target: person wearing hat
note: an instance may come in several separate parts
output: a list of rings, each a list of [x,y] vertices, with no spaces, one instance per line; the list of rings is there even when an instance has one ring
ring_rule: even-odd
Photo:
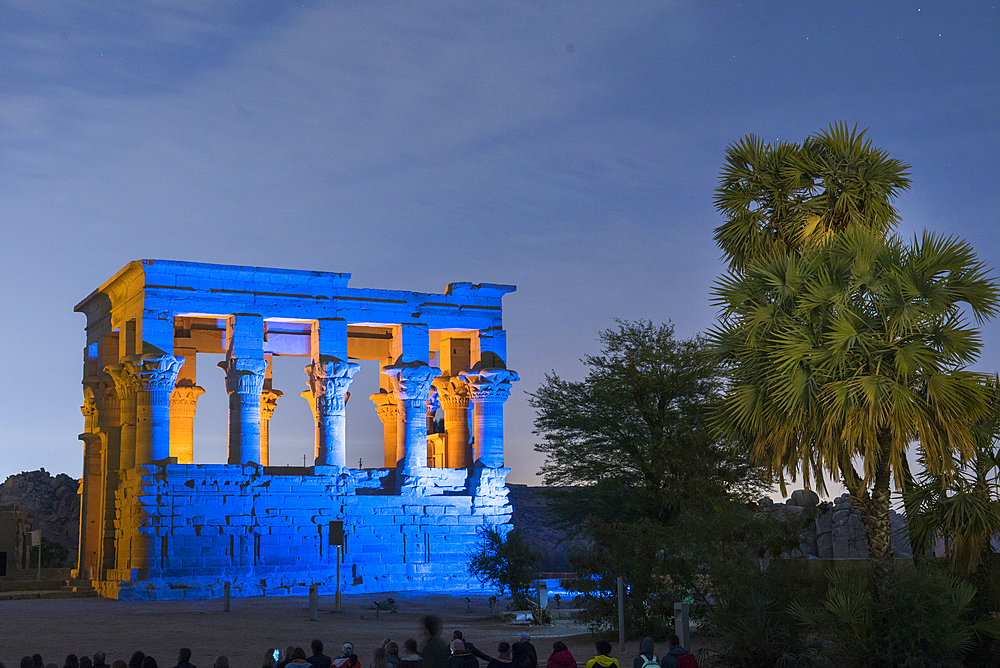
[[[342,647],[342,651],[340,655],[332,661],[332,668],[348,668],[352,663],[351,658],[354,653],[354,648],[353,644],[349,642],[345,642]]]
[[[530,641],[530,634],[522,631],[518,636],[518,640],[516,644],[521,645],[530,662],[530,668],[537,668],[538,664],[537,653],[536,649]]]

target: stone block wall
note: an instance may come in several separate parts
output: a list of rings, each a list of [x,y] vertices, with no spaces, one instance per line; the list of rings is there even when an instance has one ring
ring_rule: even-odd
[[[805,513],[813,517],[799,535],[799,547],[784,556],[788,558],[852,559],[868,559],[867,539],[859,511],[851,506],[850,495],[846,493],[834,499],[832,503],[820,503],[817,494],[809,490],[796,490],[785,503],[776,503],[767,498],[760,500],[760,506],[780,520],[793,519]],[[890,517],[892,528],[892,543],[896,558],[910,558],[912,554],[906,532],[906,517],[892,511]]]
[[[343,520],[344,544],[340,554],[340,579],[342,592],[478,589],[482,586],[467,573],[468,554],[474,549],[479,528],[486,524],[508,528],[511,511],[504,482],[508,469],[448,469],[430,469],[426,479],[395,492],[392,471],[319,467],[283,472],[280,468],[232,465],[182,465],[142,466],[126,471],[116,496],[115,539],[118,569],[108,570],[98,585],[101,595],[125,600],[219,597],[225,582],[232,582],[232,596],[273,596],[305,594],[310,584],[319,583],[324,594],[336,591],[337,547],[329,545],[330,521]]]

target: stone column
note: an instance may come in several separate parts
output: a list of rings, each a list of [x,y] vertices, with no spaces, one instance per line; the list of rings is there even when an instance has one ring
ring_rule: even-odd
[[[84,444],[82,475],[78,492],[80,500],[79,537],[78,549],[77,578],[88,579],[98,565],[100,538],[100,509],[98,505],[100,497],[101,467],[103,437],[97,430],[97,412],[94,389],[91,384],[84,384],[84,401],[81,411],[85,418],[85,430],[78,437]]]
[[[383,390],[378,393],[370,395],[370,399],[376,406],[377,414],[383,424],[384,432],[384,468],[395,468],[402,459],[403,453],[399,448],[398,435],[398,414],[395,392],[387,392]]]
[[[115,568],[115,521],[116,517],[115,494],[119,484],[119,476],[121,449],[121,424],[118,395],[113,382],[101,381],[95,387],[94,394],[97,411],[97,425],[105,440],[101,465],[102,475],[99,505],[101,512],[101,523],[99,551],[98,577],[102,579],[104,570]]]
[[[439,400],[444,412],[444,428],[447,435],[446,468],[469,468],[473,462],[469,428],[469,389],[464,379],[459,376],[440,376],[432,382],[438,393]]]
[[[269,466],[269,422],[275,410],[277,399],[284,395],[281,391],[270,389],[266,389],[262,392],[260,402],[261,418],[261,460],[260,464],[263,466]]]
[[[402,463],[402,471],[404,475],[416,475],[427,468],[427,407],[432,381],[441,372],[438,368],[429,366],[426,362],[421,361],[401,362],[383,368],[382,372],[392,379],[398,402],[398,427],[397,442],[403,450]]]
[[[440,403],[437,391],[432,382],[432,386],[426,408],[427,414],[427,431],[428,435],[434,434],[434,421],[437,409],[440,408]]]
[[[133,371],[136,387],[136,464],[141,465],[167,459],[170,455],[170,418],[171,396],[180,368],[184,362],[184,358],[171,355],[164,355],[159,357],[140,360],[134,364]]]
[[[360,369],[360,364],[344,361],[337,358],[321,355],[319,360],[311,363],[305,367],[309,380],[310,403],[313,408],[315,421],[315,464],[321,466],[331,466],[346,467],[346,395],[354,374]]]
[[[263,357],[255,358],[244,358],[230,357],[226,360],[217,364],[226,374],[226,386],[229,397],[229,464],[261,463],[261,415],[260,402],[267,362]]]
[[[193,464],[193,423],[196,411],[197,400],[205,391],[202,387],[192,384],[178,384],[171,394],[170,411],[170,457],[177,457],[177,464]]]
[[[118,411],[120,427],[119,470],[131,469],[135,466],[136,448],[136,387],[131,365],[115,364],[106,366],[104,370],[113,378],[118,400]]]
[[[504,464],[503,431],[503,405],[509,396],[512,383],[519,380],[517,373],[506,369],[475,369],[461,374],[468,384],[470,401],[475,405],[474,432],[477,465],[492,468],[501,468]]]

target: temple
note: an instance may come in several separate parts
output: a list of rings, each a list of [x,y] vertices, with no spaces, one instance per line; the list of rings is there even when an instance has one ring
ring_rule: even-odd
[[[133,261],[75,307],[87,316],[87,344],[84,355],[84,417],[79,576],[92,579],[102,596],[124,599],[214,598],[228,582],[234,596],[303,594],[314,583],[331,592],[339,580],[342,591],[445,590],[478,588],[465,568],[481,526],[509,529],[502,409],[518,374],[508,369],[501,300],[514,286],[452,282],[443,295],[348,287],[350,274],[152,260]],[[284,355],[304,357],[304,380],[315,427],[313,467],[270,466],[268,422],[284,396],[271,383],[271,358]],[[361,367],[355,360],[379,360],[381,391],[369,398],[384,427],[384,459],[382,468],[349,469],[345,409],[353,376]],[[229,395],[228,462],[215,464],[193,464],[197,441],[193,427],[198,398],[211,383]],[[198,371],[198,353],[225,354],[217,369]],[[437,410],[443,412],[444,433],[427,433]]]

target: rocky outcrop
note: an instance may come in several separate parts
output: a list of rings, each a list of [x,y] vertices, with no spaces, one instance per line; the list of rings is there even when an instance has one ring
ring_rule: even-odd
[[[40,530],[44,539],[61,544],[69,550],[71,560],[75,557],[78,546],[80,504],[77,492],[78,481],[65,474],[59,474],[54,477],[43,469],[11,475],[0,486],[0,505],[14,505],[27,508],[31,517],[33,529]]]
[[[555,519],[545,496],[546,488],[508,483],[508,500],[512,507],[512,524],[522,532],[530,546],[543,557],[538,568],[543,572],[570,572],[569,555],[576,541],[567,537],[566,533],[555,526]]]
[[[820,503],[817,494],[810,490],[796,490],[785,503],[775,503],[767,497],[759,502],[760,507],[777,519],[790,521],[805,516],[804,528],[799,533],[799,546],[786,554],[785,558],[863,559],[868,557],[867,540],[859,511],[851,506],[850,495],[846,493],[834,499],[832,503]],[[906,532],[906,517],[891,511],[890,519],[893,533],[892,543],[896,558],[910,558],[912,554]]]

